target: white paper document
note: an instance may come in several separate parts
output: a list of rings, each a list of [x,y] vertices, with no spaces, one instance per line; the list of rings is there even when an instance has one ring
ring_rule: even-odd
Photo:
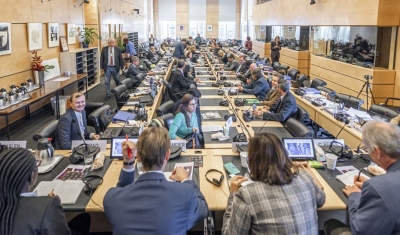
[[[347,110],[347,114],[353,117],[357,116],[365,119],[372,119],[372,118],[368,113],[364,111],[361,111],[351,108]]]
[[[337,175],[336,178],[337,179],[341,182],[347,186],[355,185],[354,184],[354,178],[355,174],[357,176],[359,172],[357,169],[356,171],[352,170],[354,171],[349,171],[341,175]],[[368,176],[362,173],[361,172],[361,176],[366,177],[364,178],[371,179]]]
[[[34,191],[36,191],[38,196],[46,196],[50,194],[52,192],[60,198],[62,204],[74,204],[79,196],[81,192],[84,185],[84,183],[80,180],[68,180],[64,181],[55,179],[57,180],[49,181],[43,181],[38,184]]]
[[[176,163],[174,169],[178,167],[182,167],[183,168],[187,171],[188,175],[188,179],[191,180],[192,180],[194,166],[194,162],[187,162],[185,163]],[[174,181],[169,178],[172,174],[172,172],[164,172],[164,175],[168,182],[169,181]]]
[[[202,131],[205,132],[214,132],[223,131],[222,126],[220,125],[202,125]]]

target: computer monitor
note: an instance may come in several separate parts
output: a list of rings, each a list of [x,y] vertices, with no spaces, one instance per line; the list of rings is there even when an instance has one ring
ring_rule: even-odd
[[[288,152],[289,157],[294,161],[304,161],[315,160],[314,146],[312,138],[283,138],[283,144],[285,148]]]

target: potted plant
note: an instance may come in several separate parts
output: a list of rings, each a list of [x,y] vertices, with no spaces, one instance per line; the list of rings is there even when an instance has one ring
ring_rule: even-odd
[[[41,85],[39,86],[43,86],[44,84],[44,72],[46,72],[50,69],[52,69],[55,67],[52,65],[42,65],[43,60],[40,58],[42,57],[37,55],[37,51],[36,50],[31,53],[35,56],[32,57],[33,62],[32,63],[32,69],[34,72],[35,79],[35,83]]]
[[[80,30],[81,34],[81,39],[83,39],[82,43],[82,47],[84,48],[88,48],[90,43],[94,43],[95,38],[97,39],[101,39],[101,35],[100,37],[95,31],[94,33],[95,28],[90,28],[84,27],[84,28]]]
[[[123,37],[119,36],[116,38],[117,43],[117,47],[120,48],[120,49],[122,53],[126,51],[124,50],[126,50],[124,45],[123,42],[122,38]]]

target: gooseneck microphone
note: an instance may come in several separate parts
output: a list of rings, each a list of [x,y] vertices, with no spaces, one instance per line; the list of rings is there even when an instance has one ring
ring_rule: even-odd
[[[90,149],[89,151],[88,146],[85,140],[84,134],[82,132],[79,127],[79,123],[78,126],[78,133],[80,133],[82,139],[85,146],[86,153],[90,152]],[[73,124],[74,124],[78,121],[74,118],[71,120]]]
[[[257,133],[261,133],[262,130],[268,121],[268,119],[266,119],[266,121],[264,123],[262,127]]]

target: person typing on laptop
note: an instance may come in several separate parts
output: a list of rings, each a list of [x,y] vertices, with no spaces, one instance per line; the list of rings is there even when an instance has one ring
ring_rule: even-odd
[[[188,172],[183,168],[176,168],[169,177],[178,182],[168,182],[163,173],[170,156],[170,140],[168,132],[165,128],[149,127],[142,132],[137,142],[137,145],[130,141],[123,142],[123,147],[122,151],[124,162],[120,175],[117,187],[110,189],[106,194],[103,201],[105,214],[112,225],[114,235],[127,234],[139,234],[143,235],[152,234],[186,234],[186,231],[208,216],[208,206],[204,197],[197,186],[192,180],[188,180]],[[144,173],[134,182],[134,155],[142,164]],[[132,158],[128,154],[128,148],[132,154]]]
[[[85,108],[85,95],[79,92],[77,92],[72,94],[69,100],[71,104],[71,108],[67,110],[65,114],[59,119],[56,129],[55,134],[55,148],[57,149],[70,150],[71,148],[72,140],[80,140],[88,138],[97,140],[101,137],[95,133],[89,133],[87,129],[87,124]]]

